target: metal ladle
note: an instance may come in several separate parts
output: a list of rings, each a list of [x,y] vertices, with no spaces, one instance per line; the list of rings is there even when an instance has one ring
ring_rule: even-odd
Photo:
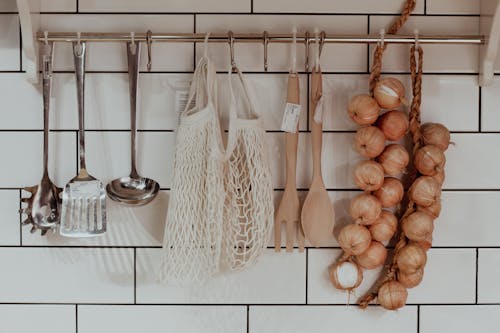
[[[139,68],[140,50],[140,43],[132,42],[127,42],[127,53],[129,80],[131,119],[131,171],[129,176],[116,179],[109,183],[106,188],[108,195],[112,200],[128,205],[139,206],[147,204],[155,198],[159,191],[160,185],[155,181],[148,178],[141,177],[136,170],[136,145],[137,123],[136,125],[137,93]]]

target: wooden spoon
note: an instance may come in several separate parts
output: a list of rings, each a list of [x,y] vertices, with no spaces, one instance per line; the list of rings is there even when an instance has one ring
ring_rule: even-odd
[[[306,238],[311,244],[316,247],[320,246],[333,237],[334,219],[334,211],[333,206],[323,181],[321,167],[322,131],[322,122],[321,117],[315,117],[320,119],[314,119],[317,112],[322,110],[317,110],[317,106],[322,94],[322,76],[319,67],[313,71],[311,78],[310,118],[311,133],[313,162],[313,176],[311,185],[303,206],[302,211],[301,218],[303,230]]]

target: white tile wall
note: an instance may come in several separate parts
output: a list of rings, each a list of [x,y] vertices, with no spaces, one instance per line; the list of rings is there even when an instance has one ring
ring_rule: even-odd
[[[374,305],[362,312],[356,305],[345,308],[346,294],[336,291],[329,283],[326,269],[340,252],[334,236],[320,248],[307,248],[304,253],[274,253],[274,239],[256,265],[246,271],[220,276],[200,287],[176,288],[159,284],[156,277],[171,181],[177,115],[175,97],[179,90],[185,90],[203,47],[200,43],[153,43],[153,72],[146,73],[146,47],[142,51],[139,81],[139,171],[159,181],[163,189],[157,199],[146,207],[130,208],[108,201],[109,231],[102,237],[81,240],[63,238],[54,233],[43,237],[19,226],[21,187],[38,183],[41,173],[43,116],[40,89],[24,80],[15,0],[4,0],[0,2],[0,266],[0,332],[159,332],[320,332],[343,331],[398,332],[497,332],[500,297],[500,231],[496,207],[500,199],[499,160],[495,157],[500,143],[499,80],[496,76],[492,86],[479,89],[477,84],[478,46],[457,45],[425,45],[422,121],[442,122],[452,130],[453,145],[447,152],[446,178],[442,213],[435,223],[433,247],[429,252],[423,284],[409,291],[408,306],[396,312],[387,312]],[[402,1],[318,0],[303,1],[265,0],[156,1],[110,0],[40,0],[42,28],[54,31],[87,31],[220,32],[289,32],[294,26],[300,31],[319,29],[340,34],[377,34],[400,10]],[[367,91],[371,52],[365,44],[326,45],[321,60],[324,77],[325,112],[323,146],[323,169],[325,182],[336,211],[335,235],[349,221],[348,202],[358,192],[351,179],[352,167],[360,158],[351,146],[355,127],[345,113],[350,96]],[[105,182],[129,172],[130,162],[128,85],[125,47],[119,43],[89,43],[86,88],[86,114],[88,169]],[[284,139],[280,128],[286,90],[290,46],[272,43],[269,47],[269,73],[264,73],[262,44],[236,44],[236,61],[244,71],[258,109],[264,117],[276,202],[280,199],[284,185]],[[64,43],[56,43],[54,83],[51,102],[50,174],[61,187],[77,172],[77,111],[71,47]],[[400,32],[411,35],[416,27],[423,34],[477,34],[479,29],[479,0],[417,0],[416,14]],[[297,182],[301,197],[305,197],[312,171],[308,110],[308,74],[300,74],[302,107]],[[210,44],[209,53],[218,70],[221,125],[228,129],[228,45]],[[406,83],[407,96],[411,98],[407,46],[390,45],[384,57],[384,70]],[[354,304],[376,278],[378,271],[365,272],[365,282],[349,300]],[[302,72],[305,60],[304,45],[298,45],[297,67]]]

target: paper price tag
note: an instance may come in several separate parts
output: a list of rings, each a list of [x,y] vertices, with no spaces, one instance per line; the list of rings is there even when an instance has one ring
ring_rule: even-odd
[[[287,132],[292,133],[296,133],[299,121],[301,109],[301,104],[287,103],[286,104],[281,127],[281,130]]]
[[[75,182],[70,184],[70,196],[73,197],[78,197],[95,196],[95,195],[100,193],[100,189],[99,182],[97,181],[91,181],[87,182]]]
[[[181,114],[185,109],[189,99],[189,90],[177,90],[175,94],[175,108],[177,116],[177,124],[181,123],[180,122],[180,118]]]

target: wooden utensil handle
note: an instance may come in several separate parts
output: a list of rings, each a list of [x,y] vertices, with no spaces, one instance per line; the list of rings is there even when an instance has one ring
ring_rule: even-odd
[[[297,159],[298,137],[299,133],[298,132],[299,124],[297,124],[296,133],[291,133],[287,132],[285,135],[286,147],[286,182],[285,187],[296,188],[296,169]],[[287,102],[295,104],[300,104],[300,97],[299,78],[297,74],[290,74],[288,79]]]
[[[309,123],[311,130],[312,149],[313,161],[313,180],[322,178],[321,162],[322,140],[322,119],[319,123],[314,120],[314,117],[317,111],[316,109],[319,101],[322,95],[322,76],[320,70],[313,72],[311,76],[311,92],[309,112]]]

